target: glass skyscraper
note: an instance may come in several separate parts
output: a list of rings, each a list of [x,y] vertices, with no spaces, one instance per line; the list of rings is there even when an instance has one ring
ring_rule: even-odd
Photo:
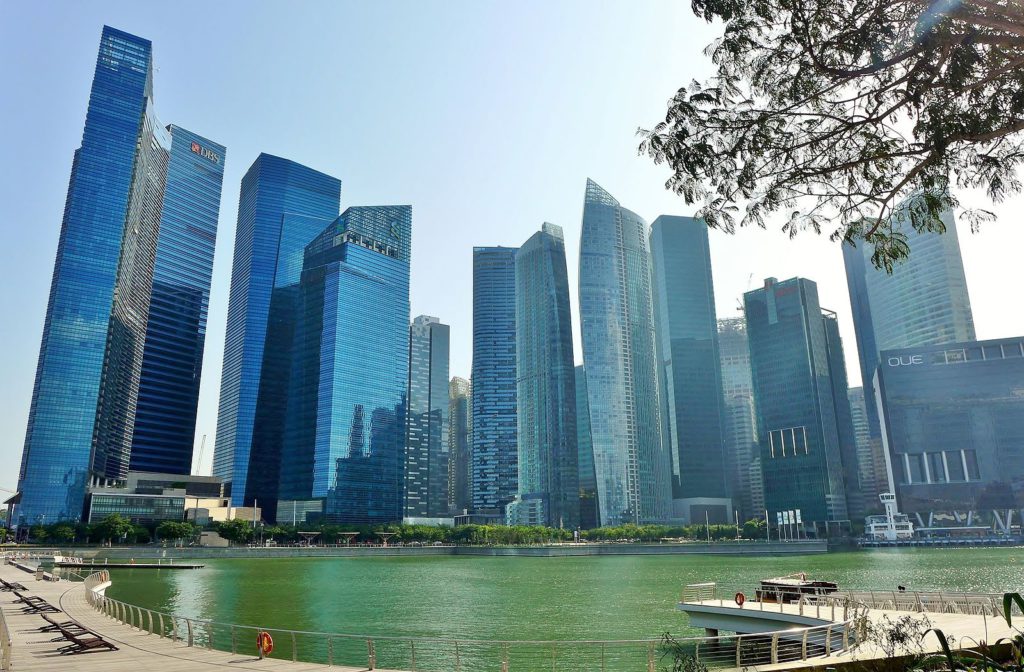
[[[850,406],[858,457],[856,465],[860,491],[866,510],[874,509],[880,493],[890,492],[884,451],[874,449],[868,419],[863,386],[849,389]]]
[[[478,513],[504,514],[504,506],[515,498],[518,488],[517,445],[515,256],[518,248],[498,247],[475,247],[473,255],[473,303],[472,422],[473,433],[472,474],[473,510]]]
[[[449,500],[451,513],[460,514],[468,511],[472,505],[471,468],[472,464],[471,387],[469,380],[457,376],[452,378],[449,384]]]
[[[850,404],[844,351],[840,334],[837,315],[832,311],[823,309],[822,313],[829,359],[829,371],[832,388],[832,397],[838,435],[848,515],[852,518],[863,518],[866,504],[860,485],[859,470],[859,459]]]
[[[739,509],[742,519],[747,520],[764,515],[764,496],[760,452],[757,439],[755,407],[745,318],[718,319],[718,334],[724,401],[724,436],[726,451],[726,461],[735,507]]]
[[[723,425],[723,397],[714,292],[707,225],[699,219],[662,215],[651,225],[650,240],[662,425],[662,440],[672,459],[673,517],[687,523],[709,520],[716,523],[731,523],[733,519],[726,474]]]
[[[409,367],[409,273],[411,226],[411,206],[350,207],[306,246],[296,302],[291,370],[284,435],[281,451],[280,500],[324,499],[324,517],[333,522],[372,524],[400,521],[403,516],[403,471]]]
[[[821,531],[827,524],[848,521],[842,466],[840,435],[836,413],[836,385],[832,371],[835,355],[830,356],[830,345],[815,283],[800,277],[781,282],[768,277],[763,288],[747,292],[744,301],[766,501],[770,524],[777,512],[800,510],[803,527]]]
[[[507,519],[512,524],[575,528],[579,526],[580,516],[575,376],[568,280],[563,232],[559,226],[544,222],[541,231],[534,234],[519,249],[515,258],[516,344],[518,443],[518,496],[508,507]]]
[[[615,198],[588,178],[584,204],[579,269],[579,294],[583,353],[587,379],[588,399],[601,525],[667,521],[671,514],[671,461],[662,444],[647,224],[641,217],[622,207]]]
[[[592,439],[591,435],[588,397],[585,368],[581,365],[575,367],[576,395],[576,414],[579,476],[580,524],[583,529],[591,529],[599,526],[599,508]]]
[[[129,466],[158,236],[171,142],[169,134],[157,121],[153,107],[152,49],[150,41],[104,26],[102,33],[80,149],[75,150],[44,327],[19,477],[20,498],[13,520],[20,525],[81,518],[87,483],[124,480]]]
[[[191,474],[196,417],[206,331],[206,324],[224,166],[226,154],[224,147],[180,127],[170,125],[171,147],[157,246],[149,313],[129,467],[134,471]]]
[[[228,310],[213,474],[232,483],[232,505],[252,506],[258,498],[263,509],[273,511],[277,496],[278,474],[298,288],[306,247],[340,211],[340,180],[286,159],[261,153],[242,179]]]
[[[409,363],[407,428],[404,478],[405,482],[404,516],[408,518],[434,518],[448,515],[450,511],[449,502],[449,362],[450,328],[435,317],[422,315],[415,318],[409,330]]]

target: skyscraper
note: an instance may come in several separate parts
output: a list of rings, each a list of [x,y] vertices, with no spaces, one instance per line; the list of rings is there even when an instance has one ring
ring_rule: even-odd
[[[857,466],[860,491],[864,502],[865,509],[871,510],[879,493],[889,492],[887,469],[883,452],[874,449],[867,416],[864,390],[863,386],[849,389],[849,395],[854,434],[858,457]]]
[[[451,513],[459,514],[469,510],[472,504],[471,469],[472,464],[471,391],[470,381],[460,377],[453,377],[449,384],[449,499]]]
[[[409,371],[404,476],[405,484],[404,517],[434,518],[448,515],[450,511],[449,500],[449,360],[450,328],[435,317],[422,315],[415,318],[410,328],[409,343]]]
[[[580,513],[580,526],[585,529],[591,529],[599,526],[599,510],[598,493],[591,433],[587,386],[585,369],[583,365],[575,367],[576,395],[576,416],[577,430]]]
[[[242,179],[228,310],[213,474],[232,483],[232,505],[252,506],[258,498],[264,509],[273,511],[277,493],[280,454],[297,295],[305,248],[340,211],[340,180],[288,160],[261,153]]]
[[[153,106],[152,48],[149,41],[106,26],[102,33],[81,145],[74,155],[31,402],[18,489],[21,494],[14,520],[23,525],[81,518],[87,483],[124,480],[129,466],[158,236],[170,149],[170,136],[156,118]]]
[[[191,470],[200,380],[205,342],[207,313],[226,151],[225,147],[172,124],[168,127],[172,141],[157,246],[149,313],[131,452],[130,468],[135,471],[189,474]]]
[[[718,319],[719,345],[724,401],[724,435],[726,450],[726,463],[735,505],[739,510],[743,520],[764,515],[764,494],[760,452],[757,440],[756,416],[745,318]]]
[[[766,501],[770,519],[779,512],[800,510],[803,524],[819,532],[828,525],[848,520],[841,456],[840,431],[837,424],[833,377],[825,324],[819,304],[816,283],[797,277],[783,282],[768,277],[763,288],[747,292],[744,301]]]
[[[839,329],[837,316],[835,312],[823,309],[822,316],[825,330],[833,405],[838,436],[848,515],[852,518],[859,519],[865,517],[865,495],[861,490],[859,474],[859,461],[848,391],[848,380],[846,371],[844,351]]]
[[[515,258],[515,270],[518,449],[518,495],[508,508],[509,523],[574,528],[579,526],[580,516],[575,375],[564,236],[560,227],[544,222],[541,231],[534,234],[519,249]]]
[[[517,492],[518,460],[517,447],[515,257],[518,248],[496,247],[475,247],[473,258],[473,303],[472,422],[473,431],[472,476],[473,508],[478,513],[503,513],[505,505],[514,499]]]
[[[883,460],[881,435],[874,383],[880,350],[914,347],[972,340],[976,335],[953,213],[948,211],[940,217],[946,228],[946,233],[918,232],[906,223],[897,221],[896,229],[905,235],[911,250],[909,258],[895,266],[891,275],[871,264],[873,249],[867,242],[856,248],[844,243],[842,248],[856,336],[868,423],[873,461]],[[878,508],[877,492],[864,492],[864,500],[868,508]]]
[[[588,179],[584,203],[579,270],[579,291],[582,341],[601,525],[630,523],[667,521],[671,513],[671,462],[662,445],[647,226],[642,218],[621,206],[618,201],[593,181]]]
[[[718,523],[732,523],[732,504],[727,486],[723,428],[723,398],[716,315],[707,225],[699,219],[662,215],[652,223],[650,238],[662,424],[662,440],[672,459],[673,517],[688,523],[708,520]]]

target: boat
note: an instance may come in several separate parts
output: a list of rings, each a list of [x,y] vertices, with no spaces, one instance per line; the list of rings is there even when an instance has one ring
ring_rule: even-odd
[[[886,513],[882,515],[870,515],[865,520],[865,538],[869,541],[901,541],[913,539],[915,535],[913,526],[908,515],[898,513],[895,494],[887,492],[879,495],[881,502],[885,508]]]
[[[801,572],[779,577],[762,580],[756,592],[756,598],[759,602],[776,603],[792,603],[799,602],[803,597],[826,595],[834,593],[838,590],[838,585],[833,582],[821,580],[808,579],[806,574]]]

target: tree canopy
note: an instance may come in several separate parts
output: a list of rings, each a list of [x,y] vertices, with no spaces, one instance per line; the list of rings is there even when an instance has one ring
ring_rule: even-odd
[[[710,81],[686,85],[671,99],[665,120],[642,134],[641,151],[673,170],[666,186],[691,204],[700,203],[698,214],[711,226],[731,232],[750,223],[765,227],[768,216],[779,212],[790,237],[804,230],[827,231],[832,239],[874,245],[873,263],[888,270],[910,253],[901,221],[920,231],[945,231],[939,213],[959,206],[955,190],[981,188],[995,204],[1022,188],[1016,171],[1021,162],[1024,124],[1024,7],[1016,0],[691,0],[695,13],[706,21],[724,21],[724,35],[706,49],[718,71]],[[973,230],[994,215],[986,209],[961,210]]]

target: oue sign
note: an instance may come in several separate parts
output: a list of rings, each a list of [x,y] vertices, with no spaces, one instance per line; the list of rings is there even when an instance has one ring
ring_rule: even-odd
[[[212,161],[219,164],[220,160],[219,155],[195,142],[191,142],[191,150],[192,152]]]
[[[888,357],[887,362],[888,366],[893,367],[919,365],[924,363],[922,355],[902,355],[904,356],[892,357]]]

